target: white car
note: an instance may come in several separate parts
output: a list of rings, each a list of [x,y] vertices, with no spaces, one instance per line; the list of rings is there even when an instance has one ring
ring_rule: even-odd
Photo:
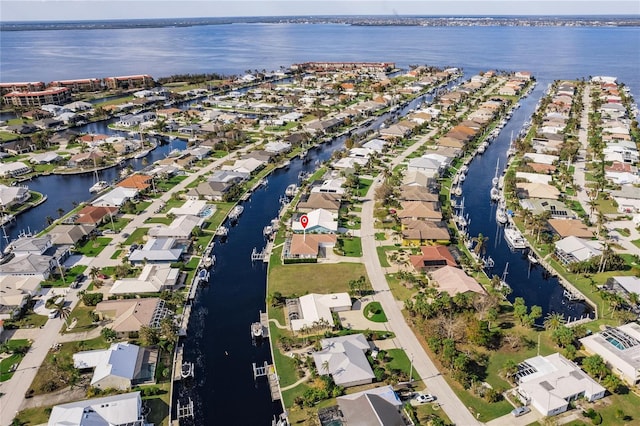
[[[435,396],[434,396],[430,394],[421,394],[416,397],[416,401],[419,403],[423,403],[432,402],[436,400]]]
[[[58,313],[59,312],[55,309],[51,309],[49,312],[48,317],[49,319],[53,319],[57,317]]]

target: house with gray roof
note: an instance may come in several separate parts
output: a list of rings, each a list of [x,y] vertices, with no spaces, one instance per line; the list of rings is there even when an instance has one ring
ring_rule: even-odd
[[[199,228],[203,225],[205,218],[193,215],[181,215],[176,218],[167,226],[160,224],[158,224],[148,230],[148,235],[157,238],[173,238],[179,241],[185,242],[190,239],[193,229],[197,227]]]
[[[55,405],[52,409],[47,426],[66,426],[70,425],[81,426],[99,426],[116,425],[139,426],[148,426],[142,413],[142,400],[140,392],[130,392],[132,393],[120,394],[106,397],[90,399],[63,404]]]
[[[558,258],[563,264],[567,264],[586,261],[602,254],[602,241],[584,239],[573,236],[570,236],[556,242],[555,243],[555,253]]]
[[[634,322],[631,322],[615,328],[611,327],[607,327],[603,330],[599,332],[580,339],[580,341],[588,353],[600,355],[607,365],[611,368],[614,373],[631,386],[637,386],[640,382],[640,325]]]
[[[138,384],[152,382],[157,358],[157,352],[126,342],[113,343],[108,349],[84,351],[73,354],[74,367],[81,370],[88,369],[95,369],[90,383],[92,386],[102,389],[115,389],[126,390]]]
[[[142,262],[156,263],[163,262],[175,262],[179,261],[183,252],[186,248],[184,244],[178,243],[176,239],[172,238],[162,238],[150,238],[143,247],[135,250],[129,255],[129,261],[133,263]]]
[[[403,403],[401,402],[391,386],[385,386],[341,396],[336,399],[340,411],[345,424],[359,426],[403,426],[413,424],[403,416],[402,409]]]
[[[313,357],[318,374],[323,375],[331,375],[336,385],[346,387],[372,383],[375,377],[365,354],[371,348],[363,334],[355,334],[320,340],[322,350],[313,353]]]

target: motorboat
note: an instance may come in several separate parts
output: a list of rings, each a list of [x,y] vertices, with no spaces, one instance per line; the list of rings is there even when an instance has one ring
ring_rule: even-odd
[[[181,367],[181,376],[184,380],[185,379],[189,377],[194,377],[194,363],[190,362],[183,362],[182,366]]]
[[[496,187],[492,187],[490,191],[490,197],[492,201],[499,201],[501,197],[500,190]]]
[[[202,268],[198,274],[198,280],[201,282],[205,282],[209,280],[209,272],[206,270],[208,269]]]
[[[253,338],[262,338],[263,336],[263,327],[261,323],[259,322],[255,322],[251,324],[251,334]]]
[[[291,184],[287,186],[285,190],[285,196],[292,198],[294,197],[297,191],[297,185],[295,184]]]
[[[500,207],[496,210],[496,220],[499,224],[504,225],[508,222],[508,216],[504,208]]]
[[[110,186],[108,182],[103,180],[99,180],[93,185],[89,188],[89,192],[94,193],[98,193],[104,190]]]
[[[145,157],[149,154],[150,150],[142,150],[135,154],[133,158],[136,159],[140,159]]]
[[[244,210],[244,207],[240,205],[237,205],[233,207],[229,213],[229,219],[232,220],[237,220]]]
[[[499,169],[499,160],[498,158],[497,162],[494,176],[492,180],[492,185],[497,188],[499,181],[498,173]]]
[[[529,251],[528,255],[527,253],[527,258],[530,263],[532,264],[536,264],[539,262],[532,251]]]
[[[504,229],[504,237],[511,249],[525,249],[528,245],[526,240],[518,230],[514,227],[508,227]]]

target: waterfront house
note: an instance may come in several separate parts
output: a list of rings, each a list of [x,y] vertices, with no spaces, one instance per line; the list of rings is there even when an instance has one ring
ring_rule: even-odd
[[[447,247],[442,245],[438,245],[434,246],[420,246],[421,254],[417,255],[410,255],[409,258],[410,262],[413,266],[416,272],[428,272],[444,266],[448,266],[457,267],[458,265]]]
[[[74,245],[87,238],[96,227],[95,224],[58,224],[48,232],[54,245]]]
[[[445,244],[450,241],[450,235],[447,227],[444,222],[418,220],[414,219],[401,219],[403,244],[413,246],[419,246],[431,242],[436,242]]]
[[[434,202],[438,202],[439,198],[438,194],[433,193],[423,186],[413,185],[403,185],[399,188],[400,192],[397,198],[402,201],[415,201]]]
[[[235,184],[229,181],[227,182],[220,182],[209,179],[209,180],[200,183],[194,188],[189,189],[186,194],[186,198],[191,201],[200,200],[202,199],[210,201],[222,201],[225,195]]]
[[[398,219],[411,219],[418,220],[435,221],[437,222],[442,221],[442,214],[439,210],[440,206],[438,202],[417,201],[401,201],[401,209],[396,212]]]
[[[518,371],[516,375],[518,395],[525,405],[531,405],[544,416],[553,416],[567,411],[570,402],[583,398],[590,402],[604,397],[606,389],[582,371],[578,366],[558,353],[554,353],[545,357],[539,356],[527,359],[518,365]]]
[[[192,215],[201,217],[205,217],[210,214],[213,214],[216,210],[216,205],[207,204],[207,202],[202,200],[187,200],[181,206],[177,207],[173,207],[169,210],[167,214],[172,214],[176,216],[187,215]]]
[[[121,187],[126,188],[135,189],[142,192],[151,186],[152,177],[148,175],[136,173],[127,177],[121,181],[116,184],[117,187]]]
[[[176,290],[181,283],[180,279],[181,275],[179,268],[173,268],[168,264],[146,264],[138,277],[130,278],[124,278],[116,280],[109,291],[112,294],[131,294],[158,293],[166,290],[171,291]]]
[[[32,169],[24,163],[17,161],[18,162],[2,163],[0,165],[0,177],[4,178],[17,177],[29,173]]]
[[[524,180],[530,183],[534,183],[546,185],[550,184],[552,182],[552,178],[550,175],[537,173],[520,172],[516,172],[516,180]],[[521,183],[523,182],[518,182]],[[539,198],[541,197],[536,197]]]
[[[561,201],[548,199],[530,198],[526,198],[519,201],[522,208],[531,211],[534,215],[538,215],[544,212],[549,212],[551,218],[564,219],[572,219],[576,218],[576,214],[566,207]]]
[[[446,292],[452,297],[459,293],[467,293],[469,292],[481,294],[486,294],[486,292],[480,284],[473,278],[468,275],[462,270],[456,267],[447,265],[429,272],[428,275],[435,285],[438,290]]]
[[[0,284],[0,321],[11,319],[18,314],[19,314],[29,299],[27,294],[13,287]]]
[[[423,174],[428,178],[437,178],[440,176],[442,169],[441,163],[436,160],[429,158],[419,157],[410,159],[407,166],[407,172],[419,172]]]
[[[63,160],[61,156],[54,152],[44,152],[46,153],[33,154],[28,161],[32,164],[46,164],[57,163]]]
[[[253,158],[237,159],[233,165],[228,165],[222,166],[222,170],[234,171],[242,173],[247,173],[252,174],[258,171],[263,168],[266,164],[266,162]]]
[[[96,207],[121,207],[126,201],[133,200],[137,195],[139,191],[137,189],[133,188],[116,187],[111,190],[95,199],[90,204]]]
[[[368,163],[368,159],[359,157],[344,157],[332,163],[332,167],[335,169],[345,170],[350,169],[355,169],[358,167],[364,167]]]
[[[110,300],[99,302],[96,306],[95,312],[103,319],[113,320],[109,327],[122,337],[128,337],[130,333],[138,332],[141,326],[147,326],[153,328],[159,328],[161,320],[173,314],[166,306],[164,300],[157,298],[130,299]]]
[[[17,254],[7,262],[0,265],[0,277],[9,276],[18,276],[35,277],[42,281],[48,279],[50,276],[52,271],[57,268],[57,263],[55,258],[51,256],[32,253],[27,253],[25,254]]]
[[[27,186],[8,186],[0,184],[0,207],[4,210],[11,208],[13,206],[22,204],[28,201],[31,195]]]
[[[341,396],[336,398],[337,406],[341,415],[344,424],[352,425],[371,426],[403,426],[412,424],[410,420],[406,419],[403,414],[403,404],[398,397],[391,385],[365,390],[351,394]],[[322,410],[319,410],[319,416],[322,417]]]
[[[517,195],[520,199],[527,198],[545,199],[552,200],[556,200],[560,197],[560,192],[555,186],[547,184],[535,182],[536,183],[522,182],[518,182],[516,185],[516,191]]]
[[[580,238],[586,238],[588,239],[593,237],[593,231],[588,228],[580,219],[557,219],[553,218],[548,220],[548,223],[551,230],[561,238],[572,236]]]
[[[372,383],[375,377],[365,354],[366,352],[370,350],[370,346],[363,334],[356,334],[324,339],[320,341],[322,349],[312,354],[318,374],[323,375],[331,375],[335,384],[344,387],[349,387]]]
[[[103,223],[113,220],[113,216],[117,214],[119,210],[119,207],[107,206],[94,206],[91,205],[83,207],[80,211],[78,211],[74,219],[74,223],[79,224],[84,224],[98,226]]]
[[[435,188],[437,185],[437,177],[433,177],[419,171],[407,171],[404,175],[402,180],[403,186],[416,186],[426,188]]]
[[[311,233],[336,233],[338,230],[338,214],[319,208],[311,211],[307,213],[308,222],[306,228],[303,228],[298,217],[292,219],[292,228],[293,232],[302,233],[302,232]]]
[[[72,425],[79,426],[111,425],[146,426],[147,422],[144,419],[140,392],[132,392],[105,397],[90,399],[57,405],[53,406],[47,425],[52,426]]]
[[[565,265],[577,262],[587,261],[602,254],[602,243],[601,241],[579,238],[574,236],[570,236],[555,242],[555,254],[560,261]]]
[[[126,342],[113,343],[108,349],[102,349],[78,352],[73,355],[74,367],[80,370],[93,369],[94,371],[90,385],[100,389],[112,389],[127,390],[139,384],[153,382],[154,372],[158,354],[157,350],[148,349]]]
[[[96,164],[101,165],[104,161],[105,155],[102,151],[98,150],[93,150],[88,152],[82,152],[71,156],[68,162],[68,167],[85,168],[95,168]]]
[[[303,195],[297,205],[296,210],[300,212],[307,213],[313,210],[319,209],[323,209],[337,215],[340,209],[342,197],[341,194],[317,192],[315,193],[311,193],[307,195]]]
[[[283,259],[315,259],[327,257],[327,250],[332,250],[338,240],[336,234],[305,234],[293,233],[285,243],[285,247],[283,250]]]
[[[291,144],[287,142],[276,141],[272,141],[265,144],[264,149],[267,152],[277,154],[285,154],[291,151]]]
[[[632,322],[616,327],[606,327],[604,330],[580,339],[580,342],[588,353],[600,355],[612,372],[618,376],[631,386],[637,386],[640,382],[640,327],[636,322]]]
[[[530,161],[535,163],[539,163],[549,165],[553,165],[559,161],[559,157],[555,155],[543,154],[528,152],[523,155],[525,161]]]
[[[343,293],[321,294],[311,293],[292,300],[288,301],[287,306],[291,329],[295,332],[300,332],[310,328],[315,325],[322,323],[326,323],[328,327],[332,328],[334,324],[332,312],[339,312],[351,310],[351,299],[348,293]]]
[[[187,242],[191,236],[194,228],[201,228],[204,223],[205,218],[194,215],[181,215],[177,217],[167,226],[161,224],[157,224],[149,229],[147,233],[150,237],[159,238],[172,238],[178,241]]]
[[[129,261],[132,263],[141,263],[146,262],[151,263],[176,262],[180,260],[183,253],[186,248],[184,243],[180,243],[174,238],[166,238],[150,238],[142,247],[132,251],[129,256]]]

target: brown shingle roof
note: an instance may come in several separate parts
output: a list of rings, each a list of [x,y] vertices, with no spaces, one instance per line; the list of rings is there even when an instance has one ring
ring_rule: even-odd
[[[152,179],[151,176],[140,174],[135,174],[130,176],[119,182],[116,186],[127,188],[131,188],[136,189],[143,190],[149,187],[150,185],[148,182]]]
[[[563,238],[569,236],[573,236],[581,238],[593,238],[593,233],[581,220],[575,219],[549,219],[548,222],[554,231]]]

